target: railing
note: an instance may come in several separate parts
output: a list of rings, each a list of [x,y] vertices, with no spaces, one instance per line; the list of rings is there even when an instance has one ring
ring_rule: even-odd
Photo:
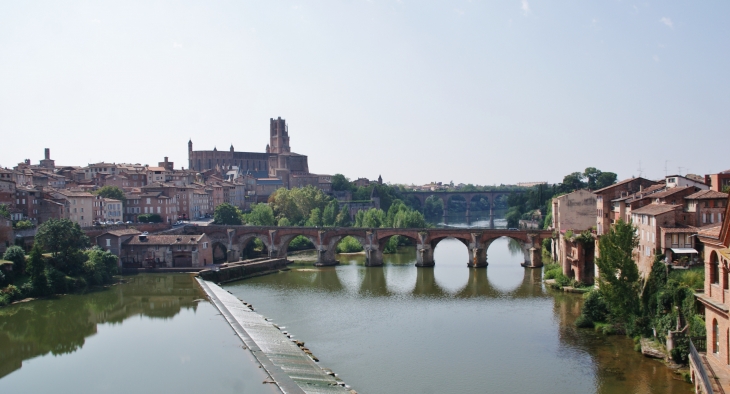
[[[701,379],[701,384],[704,390],[705,394],[712,394],[714,393],[711,382],[703,363],[701,358],[697,350],[694,345],[693,341],[698,340],[698,344],[700,344],[700,339],[702,340],[701,347],[706,348],[706,342],[704,338],[694,338],[690,338],[689,347],[690,345],[690,352],[689,356],[691,361],[695,367],[695,379]]]

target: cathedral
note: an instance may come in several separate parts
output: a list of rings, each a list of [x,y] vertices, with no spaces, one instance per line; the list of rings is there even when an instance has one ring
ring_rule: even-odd
[[[215,148],[207,151],[194,151],[192,141],[188,142],[189,169],[199,172],[203,172],[212,169],[226,170],[237,168],[243,173],[251,174],[256,178],[276,178],[281,179],[286,188],[290,186],[293,177],[299,177],[309,175],[308,162],[307,156],[291,152],[288,130],[285,120],[280,118],[270,120],[270,144],[266,146],[266,153],[250,152],[236,152],[232,144],[229,151],[219,151]]]

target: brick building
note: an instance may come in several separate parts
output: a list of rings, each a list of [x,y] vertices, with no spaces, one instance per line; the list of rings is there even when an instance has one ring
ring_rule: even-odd
[[[728,170],[713,174],[705,175],[705,183],[709,186],[711,190],[720,192],[724,189],[730,187],[730,170]]]
[[[138,234],[122,242],[120,259],[123,267],[131,267],[150,266],[171,268],[176,267],[200,267],[213,263],[212,246],[207,235],[152,235]]]
[[[592,283],[594,279],[594,245],[584,245],[566,236],[572,233],[577,235],[584,231],[592,229],[596,224],[596,198],[594,194],[587,190],[582,189],[553,199],[552,204],[552,227],[558,235],[558,239],[553,240],[553,257],[556,262],[560,263],[566,276],[579,280],[585,283]]]
[[[688,214],[688,224],[698,227],[716,223],[720,223],[724,220],[724,215],[727,203],[728,194],[712,190],[702,190],[685,197],[685,210]]]
[[[594,191],[596,198],[596,219],[597,233],[599,236],[606,233],[612,224],[617,220],[615,216],[611,217],[613,205],[613,200],[617,199],[640,192],[644,189],[658,184],[659,183],[640,177],[638,178],[630,178],[622,181],[610,186]]]
[[[704,245],[705,280],[703,293],[696,293],[697,300],[704,306],[706,330],[706,351],[700,354],[701,359],[709,365],[716,375],[724,378],[723,380],[714,382],[721,384],[726,391],[730,383],[727,378],[730,374],[730,321],[729,317],[730,303],[730,223],[726,218],[730,211],[730,200],[726,200],[724,218],[723,222],[703,228],[698,234],[698,238]],[[704,363],[697,363],[691,358],[690,363],[691,374],[697,390],[700,380],[700,370],[706,369]]]

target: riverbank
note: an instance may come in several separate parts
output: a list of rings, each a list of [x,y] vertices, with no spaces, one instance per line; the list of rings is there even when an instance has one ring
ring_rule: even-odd
[[[342,380],[337,379],[331,371],[326,371],[318,366],[315,361],[316,357],[302,350],[305,343],[291,340],[291,335],[254,311],[252,306],[238,299],[229,292],[210,282],[197,278],[199,284],[233,329],[237,335],[272,378],[274,383],[285,393],[289,394],[308,393],[316,394],[337,393],[345,393],[356,394],[355,390],[349,390]]]

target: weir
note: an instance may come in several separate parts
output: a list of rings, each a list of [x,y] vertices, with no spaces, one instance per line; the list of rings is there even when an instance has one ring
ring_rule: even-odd
[[[201,287],[206,293],[212,302],[228,322],[238,336],[259,362],[283,393],[288,394],[308,394],[353,393],[344,387],[344,382],[340,381],[323,369],[301,349],[273,324],[244,304],[234,296],[216,284],[204,280],[200,278],[196,278]]]

